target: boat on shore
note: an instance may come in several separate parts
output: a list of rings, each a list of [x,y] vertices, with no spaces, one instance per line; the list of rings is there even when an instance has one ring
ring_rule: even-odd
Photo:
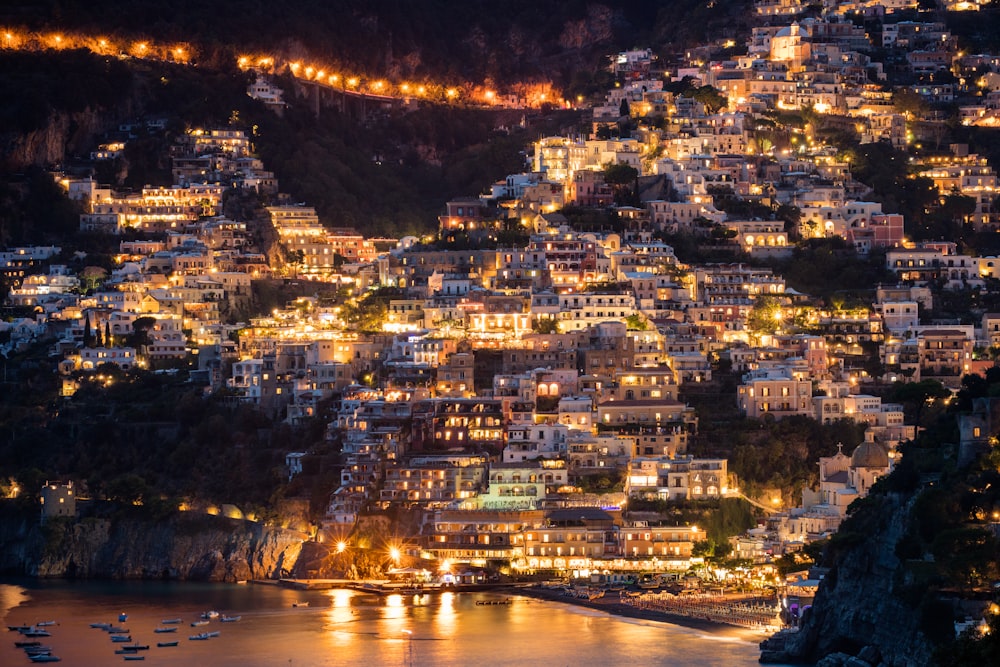
[[[157,642],[157,647],[161,648],[164,647],[174,647],[178,646],[179,642],[175,640],[176,641],[161,642]]]

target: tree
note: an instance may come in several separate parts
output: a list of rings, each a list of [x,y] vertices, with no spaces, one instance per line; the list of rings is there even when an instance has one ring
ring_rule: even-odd
[[[559,333],[559,322],[554,318],[536,318],[532,325],[533,332],[541,334],[552,334]]]
[[[630,117],[630,107],[627,99],[623,98],[620,105],[620,117]]]
[[[94,346],[94,335],[92,330],[89,312],[85,314],[84,330],[83,333],[83,347],[90,348]]]
[[[613,188],[615,200],[619,205],[629,203],[637,203],[638,181],[639,172],[636,168],[624,163],[612,164],[608,163],[605,167],[604,172],[605,182]]]

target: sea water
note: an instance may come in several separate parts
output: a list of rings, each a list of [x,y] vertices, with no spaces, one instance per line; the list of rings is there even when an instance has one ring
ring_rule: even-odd
[[[757,664],[759,636],[738,630],[704,631],[661,622],[625,618],[567,604],[511,595],[511,604],[477,606],[476,601],[507,599],[508,595],[495,593],[454,593],[376,596],[343,589],[304,592],[266,585],[227,585],[163,582],[75,582],[31,580],[0,584],[0,611],[3,626],[55,621],[50,637],[39,639],[69,666],[92,667],[123,664],[123,656],[113,652],[122,646],[111,642],[107,632],[89,627],[90,623],[105,622],[127,627],[134,641],[148,646],[143,664],[217,667],[380,665],[445,666],[449,665],[572,666],[590,665],[634,667],[644,665],[726,667]],[[0,666],[32,664],[13,643],[22,636],[10,631],[0,635]],[[242,618],[229,624],[213,619],[208,625],[192,627],[205,610]],[[183,619],[175,633],[153,633],[166,619]],[[189,640],[190,635],[217,630],[220,636],[203,641]],[[156,643],[175,640],[179,646],[158,648]],[[116,620],[122,612],[129,616],[123,624]]]

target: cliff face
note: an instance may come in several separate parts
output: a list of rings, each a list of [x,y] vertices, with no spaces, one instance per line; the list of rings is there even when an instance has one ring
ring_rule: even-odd
[[[780,641],[763,647],[780,649],[778,654],[763,653],[762,661],[820,662],[825,665],[887,665],[893,667],[914,667],[931,663],[932,646],[920,628],[920,617],[917,610],[898,596],[895,589],[900,583],[900,562],[895,553],[896,546],[905,531],[911,503],[907,498],[894,495],[877,497],[881,505],[864,527],[867,534],[856,535],[852,545],[846,549],[820,585],[813,605],[804,618],[800,632],[782,635],[783,648]]]
[[[214,516],[182,514],[159,523],[91,518],[80,521],[51,521],[42,528],[29,521],[7,522],[0,529],[0,570],[35,576],[129,579],[156,578],[208,581],[231,581],[277,577],[294,566],[307,534]]]
[[[97,110],[89,109],[79,112],[53,112],[43,128],[23,134],[15,133],[0,134],[0,159],[12,170],[19,170],[32,165],[45,166],[64,163],[68,157],[89,151],[104,134],[117,127],[120,118],[127,117],[129,109]]]

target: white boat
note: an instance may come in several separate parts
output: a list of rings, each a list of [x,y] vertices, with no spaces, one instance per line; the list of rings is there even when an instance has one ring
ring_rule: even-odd
[[[203,619],[214,619],[219,617],[219,612],[214,610],[210,611],[202,612],[201,617]]]
[[[25,630],[21,630],[21,634],[22,634],[26,637],[48,637],[52,635],[48,631],[32,626]]]
[[[201,626],[208,625],[209,621],[207,620],[199,620],[191,623],[191,627],[197,627]]]
[[[210,638],[210,637],[209,633],[199,633],[201,634],[189,636],[189,640],[206,640]]]
[[[240,621],[242,617],[239,615],[230,617],[224,615],[220,618],[220,622],[226,623],[227,622],[235,622]]]
[[[44,621],[36,623],[36,627],[42,627],[53,626],[57,625],[56,621],[49,620],[51,621]]]
[[[219,637],[221,632],[217,631],[214,631],[206,633],[208,637]]]
[[[177,631],[177,627],[175,626],[173,627],[158,627],[154,629],[154,633],[172,633]]]
[[[294,607],[308,607],[310,602],[306,601],[299,601],[297,602],[293,602],[291,606]]]

